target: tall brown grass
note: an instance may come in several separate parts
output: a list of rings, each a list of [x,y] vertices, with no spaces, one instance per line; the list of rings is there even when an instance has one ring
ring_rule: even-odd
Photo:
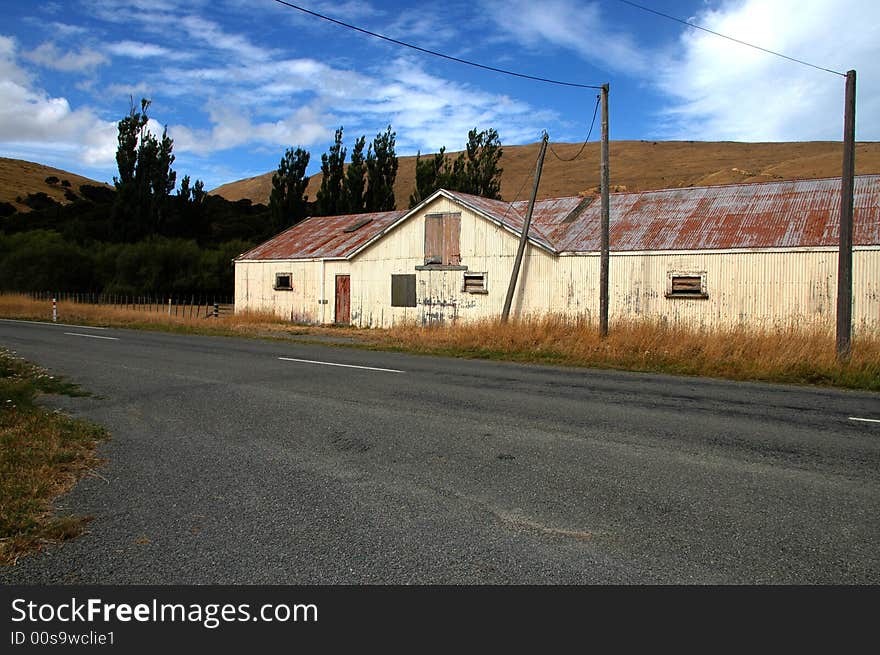
[[[854,339],[851,359],[845,363],[837,362],[834,337],[831,331],[820,329],[751,330],[739,327],[710,331],[703,331],[646,321],[618,321],[612,324],[607,338],[601,339],[595,326],[575,323],[558,316],[504,323],[492,321],[437,327],[401,326],[377,335],[376,342],[408,351],[462,356],[629,370],[718,377],[734,379],[817,384],[880,390],[880,335],[863,335]]]
[[[612,324],[608,338],[600,340],[595,326],[552,316],[514,321],[504,325],[490,321],[428,327],[412,324],[384,330],[345,329],[298,325],[270,313],[225,313],[216,318],[167,315],[167,307],[159,312],[117,307],[60,302],[58,306],[58,321],[68,323],[249,336],[294,336],[324,334],[352,337],[355,345],[428,354],[717,377],[733,379],[828,385],[880,391],[880,333],[862,334],[854,337],[852,358],[846,363],[837,362],[833,332],[823,328],[751,329],[740,327],[706,331],[648,321],[618,321]],[[16,294],[1,294],[0,317],[51,320],[51,304]]]
[[[203,305],[200,309],[181,306],[173,309],[169,315],[167,306],[145,305],[126,306],[90,304],[61,301],[57,303],[57,321],[64,323],[80,323],[108,327],[176,327],[186,332],[187,328],[234,332],[240,330],[285,325],[290,325],[275,315],[266,313],[240,313],[224,312],[218,318],[208,317],[212,309]],[[52,301],[34,300],[24,294],[0,294],[0,317],[7,318],[50,321],[52,317]]]

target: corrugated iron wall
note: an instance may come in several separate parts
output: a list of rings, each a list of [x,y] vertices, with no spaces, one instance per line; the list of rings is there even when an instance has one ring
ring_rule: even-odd
[[[337,274],[351,275],[351,323],[363,327],[389,327],[404,321],[428,324],[496,317],[500,315],[517,246],[516,236],[442,196],[349,261],[328,261],[323,264],[326,305],[320,305],[322,262],[236,262],[236,311],[261,310],[302,322],[333,323],[334,281]],[[837,252],[832,249],[795,249],[788,251],[612,253],[610,273],[610,313],[612,318],[645,318],[706,328],[734,325],[765,327],[799,324],[833,324],[836,299]],[[593,321],[598,315],[599,255],[556,256],[529,244],[512,310],[514,317],[558,313]],[[471,272],[486,272],[488,294],[476,294],[463,292],[463,270],[415,270],[424,264],[424,213],[461,212],[461,262]],[[858,248],[854,254],[854,324],[857,330],[880,330],[880,248]],[[672,272],[705,272],[706,298],[666,298],[668,275]],[[417,307],[391,307],[391,275],[416,273]],[[276,272],[293,273],[293,291],[273,290]]]

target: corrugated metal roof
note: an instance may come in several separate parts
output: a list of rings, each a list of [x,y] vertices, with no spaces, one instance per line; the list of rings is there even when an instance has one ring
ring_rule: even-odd
[[[611,249],[618,251],[809,247],[838,245],[840,178],[687,188],[613,194],[610,203]],[[854,245],[880,245],[880,176],[858,176],[855,182],[854,205]],[[597,199],[566,229],[553,232],[555,246],[559,252],[597,251],[600,246],[600,204]]]
[[[611,195],[611,250],[619,251],[684,250],[837,246],[838,241],[840,178],[817,179],[617,193]],[[404,211],[308,219],[243,255],[238,259],[348,258],[408,213]],[[600,249],[600,199],[574,196],[536,201],[529,236],[532,241],[554,252],[594,252]],[[854,245],[880,245],[880,176],[856,176],[854,200]],[[443,191],[445,195],[516,232],[521,231],[528,201],[506,202],[461,193]],[[368,218],[370,222],[349,234],[343,230]]]
[[[407,214],[403,209],[395,211],[325,217],[311,217],[295,225],[264,243],[239,256],[238,259],[247,260],[279,259],[346,258],[379,235],[382,231]],[[359,223],[363,224],[352,231]]]

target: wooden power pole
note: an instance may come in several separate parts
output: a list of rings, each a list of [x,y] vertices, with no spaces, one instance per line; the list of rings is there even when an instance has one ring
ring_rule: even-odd
[[[604,338],[608,335],[609,294],[609,247],[610,235],[609,176],[610,178],[609,160],[608,96],[609,83],[601,86],[601,177],[600,182],[601,204],[600,280],[600,308],[599,312],[600,336]]]
[[[851,69],[846,75],[845,112],[844,117],[844,150],[841,183],[841,195],[839,235],[838,282],[836,329],[836,345],[838,361],[845,361],[851,356],[852,301],[852,257],[855,154],[855,125],[856,71]]]
[[[528,235],[535,202],[538,189],[548,142],[548,134],[544,132],[536,168],[533,188],[523,226],[519,244],[506,296],[501,320],[505,324],[508,320],[523,256],[528,239]]]

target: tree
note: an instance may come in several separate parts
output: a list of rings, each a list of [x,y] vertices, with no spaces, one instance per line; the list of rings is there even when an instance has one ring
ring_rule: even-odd
[[[336,130],[334,143],[331,147],[329,153],[322,154],[322,179],[320,188],[316,195],[315,215],[324,216],[336,215],[344,212],[343,182],[344,178],[344,164],[346,156],[346,150],[342,145],[343,126]]]
[[[395,140],[396,134],[389,125],[384,133],[379,133],[369,147],[366,160],[367,178],[367,185],[365,203],[365,211],[369,212],[380,211],[389,211],[395,209],[394,184],[398,167],[398,161],[395,151]]]
[[[500,199],[500,180],[503,169],[498,166],[499,161],[503,153],[498,133],[495,129],[490,129],[479,132],[474,128],[468,132],[468,143],[466,149],[467,157],[465,173],[466,184],[467,188],[460,190],[476,195],[492,199]]]
[[[445,151],[445,147],[442,147],[439,152],[428,158],[422,159],[420,151],[417,154],[415,169],[415,180],[416,186],[414,191],[410,198],[410,208],[414,207],[430,195],[440,187],[438,180],[446,160]]]
[[[278,168],[272,179],[272,190],[270,194],[269,204],[270,218],[273,229],[278,232],[305,219],[307,208],[307,200],[305,192],[308,185],[309,177],[305,175],[311,154],[300,147],[295,148],[288,148],[281,160]]]
[[[465,150],[454,159],[446,155],[444,147],[429,159],[417,155],[416,168],[416,187],[410,198],[410,207],[413,207],[440,188],[468,193],[492,199],[500,199],[500,180],[503,169],[497,166],[503,153],[497,130],[491,129],[478,132],[475,128],[468,132],[468,142]]]
[[[132,104],[128,115],[118,122],[118,145],[116,155],[119,176],[114,178],[117,194],[113,217],[117,235],[124,240],[135,240],[156,232],[162,227],[169,195],[176,187],[176,173],[170,168],[176,158],[173,154],[173,141],[168,135],[166,126],[160,140],[147,129],[149,119],[146,111],[152,102],[144,98],[140,104],[140,111]]]
[[[365,179],[366,169],[364,157],[365,136],[361,136],[355,143],[351,156],[351,161],[348,167],[343,184],[343,212],[357,214],[365,211]]]

